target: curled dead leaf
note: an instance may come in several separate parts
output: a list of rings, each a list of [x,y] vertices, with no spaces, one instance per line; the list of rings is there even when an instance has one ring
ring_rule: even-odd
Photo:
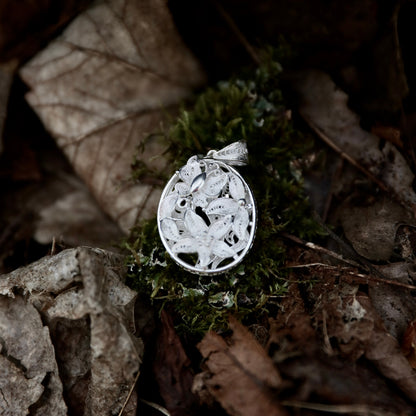
[[[121,277],[124,272],[122,257],[108,251],[84,248],[66,250],[54,256],[45,258],[28,266],[2,276],[0,280],[0,295],[12,305],[20,301],[20,294],[24,294],[29,306],[33,305],[40,313],[43,320],[49,328],[55,349],[55,357],[51,346],[53,363],[58,362],[59,374],[69,406],[79,414],[98,415],[119,412],[139,369],[143,352],[141,340],[133,336],[129,329],[133,327],[133,307],[136,293],[122,284]],[[4,326],[5,331],[17,330],[16,323],[12,322]],[[43,364],[45,357],[40,357],[38,366]]]
[[[0,414],[13,415],[27,414],[31,406],[31,414],[38,415],[53,414],[58,416],[67,414],[67,407],[62,396],[63,388],[59,375],[48,327],[43,325],[40,314],[31,304],[26,302],[21,296],[17,296],[13,299],[6,296],[0,296],[0,360],[1,364],[0,387]]]

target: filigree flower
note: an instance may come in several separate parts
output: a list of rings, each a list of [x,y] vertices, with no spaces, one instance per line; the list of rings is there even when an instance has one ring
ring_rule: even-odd
[[[192,195],[193,204],[196,206],[205,207],[208,203],[208,198],[218,197],[228,181],[227,174],[218,168],[208,170],[203,172],[201,168],[201,164],[195,156],[190,158],[185,166],[180,169],[179,176],[183,182],[178,182],[175,186],[175,190],[180,197],[184,197]]]
[[[186,210],[184,221],[184,226],[185,230],[181,233],[178,228],[177,221],[170,218],[166,218],[161,221],[161,229],[164,237],[173,242],[172,249],[173,253],[177,254],[182,253],[197,253],[199,258],[195,267],[204,268],[214,261],[220,262],[227,258],[234,258],[242,248],[247,243],[248,237],[247,227],[249,223],[248,214],[244,208],[237,206],[236,215],[228,214],[213,222],[208,226],[202,217],[191,210]],[[238,237],[237,242],[232,238],[233,234]],[[226,241],[223,239],[229,235]]]

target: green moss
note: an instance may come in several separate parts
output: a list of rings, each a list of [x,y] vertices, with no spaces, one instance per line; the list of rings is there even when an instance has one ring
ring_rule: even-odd
[[[230,312],[248,322],[263,318],[286,291],[287,281],[284,267],[286,247],[278,235],[283,231],[308,239],[322,233],[320,227],[312,218],[310,207],[304,192],[301,174],[294,166],[294,161],[302,157],[312,145],[311,139],[304,136],[295,128],[287,110],[280,85],[281,67],[276,61],[271,62],[241,78],[219,83],[215,88],[209,88],[197,98],[192,111],[183,109],[177,121],[170,130],[167,139],[170,145],[168,154],[172,163],[172,171],[184,165],[189,157],[195,154],[205,155],[209,149],[219,149],[232,142],[243,139],[247,142],[250,159],[249,166],[239,168],[240,172],[253,189],[257,203],[259,215],[256,239],[251,251],[241,265],[226,274],[214,277],[200,277],[181,270],[167,255],[158,236],[156,219],[138,225],[131,235],[130,244],[125,243],[131,254],[128,260],[130,265],[129,284],[135,289],[146,293],[161,307],[169,302],[180,317],[178,327],[188,333],[202,334],[209,329],[219,330],[226,327],[227,317]],[[138,164],[139,172],[143,172],[143,164]]]

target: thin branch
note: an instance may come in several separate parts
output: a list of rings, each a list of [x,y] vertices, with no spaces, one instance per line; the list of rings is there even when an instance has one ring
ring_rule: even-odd
[[[302,264],[296,265],[286,266],[290,269],[302,268],[323,267],[328,269],[335,270],[339,271],[340,270],[368,284],[370,281],[380,283],[387,284],[404,288],[412,290],[416,290],[416,286],[404,283],[389,279],[377,277],[372,275],[367,275],[360,273],[356,273],[350,270],[345,270],[345,268],[339,268],[339,267],[317,262],[317,263]],[[316,244],[314,248],[319,247]]]
[[[129,401],[135,387],[137,382],[140,375],[140,371],[138,371],[134,381],[131,387],[123,405],[118,415],[118,416],[122,416],[123,413]]]
[[[355,261],[367,270],[369,274],[373,274],[377,276],[382,279],[388,279],[384,274],[374,267],[374,265],[364,257],[357,253],[353,247],[342,239],[330,229],[327,225],[323,223],[318,214],[315,211],[314,217],[321,225],[331,238],[341,247],[342,247],[346,254],[347,254]]]
[[[54,256],[55,255],[56,247],[56,240],[55,236],[53,236],[52,241],[51,249],[50,252],[50,256]]]
[[[329,256],[337,260],[354,267],[359,268],[362,266],[355,261],[351,260],[345,258],[341,255],[323,247],[310,242],[305,241],[293,235],[286,233],[280,233],[281,236],[294,242],[297,244],[304,246],[313,250]]]
[[[352,414],[366,416],[395,416],[395,413],[388,412],[383,409],[378,408],[369,406],[364,404],[340,404],[336,405],[319,403],[313,403],[298,401],[283,401],[282,405],[290,407],[294,407],[300,409],[306,409],[319,411],[323,412],[343,414]]]
[[[218,1],[213,0],[213,2],[218,11],[229,26],[232,31],[244,47],[249,55],[255,63],[259,66],[261,65],[261,60],[255,49],[253,47],[249,42],[245,36],[241,31],[236,24],[234,20],[227,12]]]

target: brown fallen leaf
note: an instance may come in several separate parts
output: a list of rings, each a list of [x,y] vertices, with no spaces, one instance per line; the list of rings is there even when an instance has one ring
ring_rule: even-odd
[[[395,127],[377,124],[371,127],[371,133],[377,136],[382,139],[389,141],[397,147],[401,149],[403,149],[404,145],[402,140],[401,137],[401,133],[399,129]]]
[[[396,249],[400,256],[406,261],[411,262],[416,260],[416,226],[409,226],[405,224],[401,224],[397,229],[396,238]]]
[[[114,249],[116,243],[123,237],[123,233],[114,221],[102,211],[85,184],[73,171],[68,161],[47,133],[25,100],[21,89],[26,89],[22,84],[18,83],[9,104],[3,161],[0,165],[0,198],[3,202],[0,207],[0,273],[5,273],[39,258],[48,253],[53,240],[64,247],[89,246]]]
[[[373,367],[363,360],[357,361],[351,366],[351,362],[339,356],[331,344],[327,331],[326,323],[329,317],[325,315],[323,322],[312,321],[297,284],[293,283],[289,286],[287,296],[281,301],[281,307],[275,318],[270,319],[270,336],[267,350],[276,364],[283,379],[285,388],[281,390],[279,397],[286,406],[320,410],[324,411],[327,404],[327,412],[332,410],[336,413],[342,409],[353,414],[354,409],[362,409],[360,414],[401,415],[413,415],[413,408],[401,397],[393,392],[382,376]],[[333,278],[329,276],[317,279],[327,281],[320,286],[329,292],[334,288],[331,284]]]
[[[374,321],[374,329],[368,340],[365,353],[366,358],[370,360],[384,376],[394,382],[412,401],[416,401],[416,371],[414,371],[406,358],[401,351],[398,342],[387,332],[381,319],[376,313],[369,298],[365,295],[361,295],[358,299],[360,303],[364,308],[366,312]]]
[[[281,387],[282,380],[272,361],[265,351],[245,327],[233,318],[230,318],[230,327],[233,333],[227,343],[222,337],[213,332],[207,333],[198,348],[205,359],[207,370],[203,376],[204,383],[211,394],[231,416],[249,416],[279,416],[288,414],[276,399],[273,391]]]
[[[382,196],[375,201],[373,200],[362,205],[358,205],[356,200],[346,200],[337,210],[336,215],[342,226],[346,237],[350,242],[358,254],[370,260],[381,261],[386,261],[390,259],[393,254],[396,232],[400,224],[404,224],[415,225],[415,218],[399,204],[386,197]]]
[[[180,416],[192,414],[192,408],[196,408],[197,401],[192,392],[193,375],[191,369],[191,362],[185,352],[179,337],[176,333],[174,328],[172,319],[166,311],[162,311],[161,317],[162,329],[157,342],[156,354],[153,365],[153,369],[156,380],[159,386],[160,393],[171,416]]]
[[[416,369],[416,321],[414,320],[410,322],[403,335],[401,346],[403,354],[406,356],[412,368]]]
[[[154,214],[159,195],[151,184],[133,184],[129,181],[131,164],[138,145],[151,133],[159,129],[167,109],[189,96],[194,88],[202,84],[205,78],[199,65],[184,45],[176,30],[166,2],[162,0],[132,1],[107,0],[96,4],[75,19],[68,27],[63,34],[21,69],[21,76],[31,89],[26,98],[67,156],[76,171],[85,181],[104,210],[126,231],[133,225],[139,215],[145,217]],[[163,145],[159,143],[142,157],[145,162],[162,153]],[[165,166],[164,159],[159,158],[155,165],[155,169],[162,170]]]
[[[26,378],[22,371],[3,355],[0,355],[0,365],[2,370],[0,374],[0,389],[2,393],[0,399],[0,410],[1,414],[9,414],[6,412],[13,412],[15,414],[27,414],[29,408],[32,404],[37,402],[42,394],[43,389],[39,382],[35,380]]]
[[[315,300],[315,310],[313,316],[314,321],[318,322],[326,336],[330,347],[335,349],[336,353],[351,360],[355,361],[364,355],[369,337],[371,337],[374,326],[374,319],[368,315],[357,299],[358,285],[353,285],[342,283],[338,285],[333,282],[326,289],[325,293],[317,295],[324,288],[320,287],[314,288],[313,296],[318,296]],[[329,343],[329,340],[333,340],[336,348]]]
[[[39,312],[29,303],[25,302],[20,295],[13,299],[6,296],[0,296],[0,360],[1,364],[0,379],[0,413],[6,415],[16,415],[27,414],[30,406],[32,415],[67,415],[67,408],[62,395],[63,388],[58,373],[58,367],[55,359],[54,350],[49,333],[48,327],[43,324]]]
[[[36,195],[34,202],[29,206],[33,211],[37,205],[37,216],[35,220],[34,239],[44,245],[49,244],[55,240],[66,246],[75,247],[81,245],[87,245],[95,247],[111,249],[121,240],[123,234],[117,225],[107,216],[102,212],[89,191],[81,181],[74,175],[62,175],[54,180],[47,181]],[[46,199],[46,195],[51,198],[53,194],[55,199],[50,198]]]
[[[0,294],[13,305],[18,293],[22,294],[40,313],[51,333],[65,396],[71,409],[75,408],[78,414],[92,415],[117,414],[124,402],[139,370],[143,351],[143,346],[141,340],[133,336],[130,330],[133,326],[133,309],[136,293],[124,285],[121,280],[124,272],[122,257],[107,251],[83,247],[76,249],[65,250],[54,256],[45,258],[28,266],[2,276],[0,280]],[[11,322],[8,331],[17,327]]]
[[[336,346],[336,350],[344,356],[355,361],[364,356],[373,363],[383,376],[392,381],[412,400],[416,401],[416,374],[401,351],[397,340],[388,333],[380,317],[374,308],[369,297],[363,293],[358,292],[358,286],[341,283],[324,292],[318,286],[313,289],[315,293],[314,320],[322,325],[328,338]]]
[[[282,313],[278,314],[276,318],[270,318],[269,321],[270,326],[268,344],[267,342],[266,350],[275,363],[283,362],[287,357],[297,353],[300,349],[303,353],[314,353],[318,348],[316,342],[311,342],[315,337],[315,331],[312,326],[311,318],[306,310],[302,297],[296,284],[292,283],[288,288],[288,295],[282,299],[280,306]]]
[[[414,176],[405,159],[395,147],[390,142],[386,142],[381,146],[379,138],[361,128],[358,116],[350,110],[347,104],[348,96],[338,88],[328,75],[320,71],[310,70],[299,74],[293,84],[300,96],[301,103],[299,109],[302,115],[315,130],[321,132],[321,137],[326,136],[342,152],[353,159],[371,175],[377,181],[387,189],[406,207],[410,207],[416,216],[416,195],[412,187]]]
[[[414,319],[416,307],[416,300],[409,289],[401,287],[380,283],[376,285],[370,285],[368,291],[374,309],[381,318],[387,330],[399,343],[409,323]],[[404,262],[397,262],[376,267],[378,270],[389,279],[395,282],[400,282],[406,284],[413,284],[413,279],[415,276],[412,263]]]

